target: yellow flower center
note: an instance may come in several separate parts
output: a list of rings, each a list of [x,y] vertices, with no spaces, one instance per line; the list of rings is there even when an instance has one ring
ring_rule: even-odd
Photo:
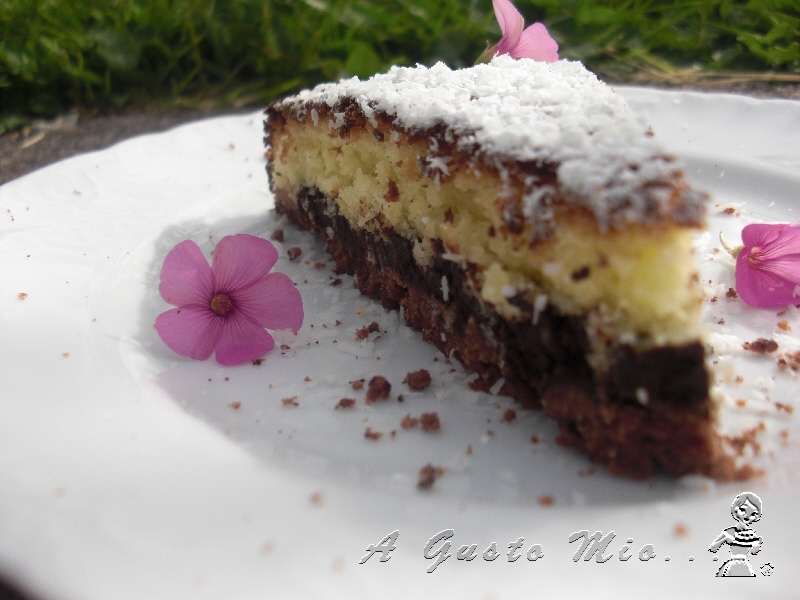
[[[227,315],[233,308],[233,304],[227,295],[223,294],[216,294],[211,300],[210,306],[213,312],[221,316]]]

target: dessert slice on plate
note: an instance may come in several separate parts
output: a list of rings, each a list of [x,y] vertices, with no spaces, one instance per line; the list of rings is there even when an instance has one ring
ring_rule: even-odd
[[[722,479],[748,476],[724,451],[715,429],[715,406],[711,399],[700,320],[702,295],[692,255],[693,234],[704,225],[706,196],[690,188],[676,159],[663,153],[644,124],[615,92],[574,61],[547,63],[499,56],[490,63],[455,71],[439,63],[431,68],[396,68],[363,82],[355,78],[321,86],[269,105],[265,124],[269,178],[278,211],[302,227],[322,235],[340,270],[355,274],[358,288],[390,308],[403,307],[406,320],[444,353],[453,355],[478,376],[472,385],[484,389],[497,388],[529,407],[541,407],[560,424],[562,442],[576,447],[616,473],[645,478],[659,468],[677,476],[696,472]]]

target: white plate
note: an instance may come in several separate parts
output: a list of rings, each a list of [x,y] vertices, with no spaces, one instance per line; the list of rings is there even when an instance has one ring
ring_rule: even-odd
[[[663,145],[681,157],[694,184],[715,194],[715,213],[733,206],[740,216],[712,215],[710,233],[697,241],[709,294],[720,296],[707,313],[726,395],[726,428],[766,423],[759,462],[768,468],[766,477],[742,484],[715,485],[703,479],[630,481],[595,472],[583,457],[554,443],[557,428],[538,413],[519,411],[512,423],[500,423],[509,400],[469,390],[465,374],[376,304],[354,292],[352,278],[330,287],[331,265],[319,244],[306,234],[272,220],[265,175],[259,115],[218,118],[127,141],[106,151],[76,157],[2,186],[0,196],[0,572],[44,599],[310,598],[425,597],[501,598],[533,593],[548,597],[621,597],[634,590],[656,598],[716,591],[715,573],[728,550],[715,563],[707,548],[720,531],[735,524],[728,513],[734,496],[745,489],[761,495],[765,516],[754,528],[764,539],[763,551],[750,559],[756,571],[769,562],[775,572],[746,585],[757,597],[786,597],[800,582],[793,561],[796,498],[800,488],[797,420],[773,403],[793,404],[797,387],[792,373],[779,372],[774,357],[746,356],[740,341],[772,336],[784,350],[799,348],[800,314],[753,310],[723,295],[733,280],[732,262],[714,250],[718,228],[734,243],[746,221],[795,221],[800,180],[800,103],[626,88],[619,91],[649,119]],[[247,232],[265,236],[281,225],[287,233],[278,267],[298,282],[308,315],[300,335],[278,334],[288,351],[273,350],[262,365],[231,368],[179,359],[164,348],[151,326],[165,306],[157,294],[158,271],[168,249],[184,238],[196,239],[207,253],[224,234]],[[572,561],[571,532],[615,532],[607,563]],[[367,406],[349,381],[384,374],[392,384],[392,400]],[[428,539],[444,529],[454,529],[452,556],[432,573],[422,551]],[[401,417],[436,411],[443,428],[434,434],[400,428]],[[390,560],[359,563],[366,550],[396,529],[400,534]],[[480,553],[494,541],[501,555],[496,561],[459,561],[454,554],[461,544],[476,544]],[[428,462],[448,470],[429,493],[416,490],[417,471]],[[429,368],[434,382],[426,392],[410,392],[402,382],[407,371]],[[357,344],[354,330],[376,319],[383,331]],[[523,537],[522,558],[510,563],[505,553]],[[347,411],[332,408],[343,397],[358,398],[357,408]],[[531,563],[523,554],[540,543],[545,557]],[[300,261],[289,262],[285,250],[296,245],[304,250]],[[617,559],[627,539],[633,539],[631,561]],[[640,562],[639,549],[651,543],[657,557]],[[364,439],[365,427],[384,433],[379,441]],[[795,335],[775,328],[785,318]],[[281,399],[294,396],[298,405],[285,406]]]

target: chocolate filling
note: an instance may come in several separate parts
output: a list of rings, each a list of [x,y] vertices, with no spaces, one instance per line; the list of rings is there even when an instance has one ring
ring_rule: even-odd
[[[550,304],[532,320],[533,308],[521,296],[511,300],[527,317],[519,321],[509,321],[478,300],[471,290],[475,266],[464,267],[445,259],[441,242],[433,239],[434,257],[430,265],[422,267],[413,259],[413,242],[382,226],[376,233],[354,228],[338,211],[337,202],[315,189],[300,189],[295,197],[280,189],[275,190],[277,210],[304,228],[322,235],[339,271],[355,275],[358,288],[391,310],[403,306],[407,322],[447,355],[451,353],[478,376],[471,386],[487,390],[503,377],[502,393],[512,396],[529,408],[542,408],[561,425],[561,443],[579,448],[614,472],[643,479],[659,467],[676,476],[697,472],[723,479],[742,478],[751,473],[734,467],[732,460],[723,453],[718,435],[714,432],[703,346],[697,343],[639,351],[625,344],[614,351],[608,372],[598,377],[586,360],[590,350],[584,318],[562,314]],[[447,281],[447,298],[441,285],[444,277]]]

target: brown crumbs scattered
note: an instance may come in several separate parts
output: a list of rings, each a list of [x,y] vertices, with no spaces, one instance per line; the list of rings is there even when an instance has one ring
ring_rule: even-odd
[[[368,439],[377,441],[378,440],[382,437],[383,433],[382,432],[378,432],[372,431],[372,429],[368,427],[367,427],[364,434],[364,437]]]
[[[364,379],[361,379],[349,382],[354,390],[361,390],[364,386]]]
[[[734,450],[737,454],[741,456],[745,447],[749,445],[757,456],[760,453],[761,447],[760,443],[756,439],[758,434],[767,429],[763,421],[756,426],[743,432],[738,436],[723,436],[723,438]]]
[[[274,241],[281,242],[281,244],[284,240],[284,233],[283,229],[277,229],[271,233],[270,239]]]
[[[298,247],[295,246],[288,249],[287,253],[290,259],[290,260],[294,261],[300,257],[302,253],[302,249]]]
[[[324,505],[324,495],[320,490],[311,494],[310,499],[311,503],[316,506],[320,507]]]
[[[320,270],[324,269],[326,266],[327,265],[323,262],[315,262],[314,267],[315,269]]]
[[[735,289],[731,287],[727,290],[726,294],[725,294],[727,298],[734,298],[732,299],[738,298],[738,295]]]
[[[383,400],[388,398],[391,390],[391,385],[385,377],[381,376],[373,376],[368,384],[367,396],[366,397],[367,403],[371,403],[377,400]]]
[[[466,452],[467,455],[472,455],[473,451],[473,448],[471,444],[468,444]]]
[[[539,497],[538,497],[537,501],[541,506],[545,507],[549,507],[554,505],[555,501],[552,495],[544,495]]]
[[[361,328],[356,331],[356,340],[359,341],[366,339],[370,333],[379,331],[379,325],[375,320],[368,325]]]
[[[738,384],[740,384],[744,382],[744,378],[740,375],[737,375],[734,381]]]
[[[330,285],[335,287],[336,286],[341,285],[343,282],[344,281],[340,278],[334,278],[330,283]]]
[[[442,467],[435,467],[430,463],[421,468],[418,475],[418,482],[417,487],[420,489],[431,489],[437,478],[439,478],[445,473]]]
[[[736,209],[732,207],[727,207],[729,208],[725,208],[722,212],[723,214],[730,215],[734,214]]]
[[[429,413],[423,413],[420,417],[420,424],[424,432],[425,431],[438,431],[441,427],[439,418],[437,412],[433,412]]]
[[[716,303],[718,299],[717,300],[717,296],[712,296],[710,300],[711,303]]]
[[[297,396],[292,396],[294,397],[283,398],[281,403],[285,406],[298,406],[300,405],[296,402]]]
[[[352,408],[356,403],[356,399],[346,398],[341,398],[337,404],[334,408],[337,409],[343,409]]]
[[[303,380],[305,382],[310,382],[311,380],[312,379],[308,376],[305,376]]]
[[[416,427],[419,423],[419,419],[415,417],[411,417],[409,413],[401,420],[401,426],[404,430],[408,430]]]
[[[530,438],[530,441],[534,444],[538,444],[539,442],[539,440],[538,436],[534,435]]]
[[[252,365],[256,366],[260,366],[264,361],[266,359],[262,358],[257,358],[252,361]]]
[[[280,349],[285,352],[286,350],[287,352],[290,348],[290,346],[286,344],[281,344]]]
[[[408,373],[403,381],[413,391],[420,391],[426,389],[431,383],[431,377],[429,372],[425,369],[420,369],[420,370]]]
[[[793,414],[794,409],[792,405],[788,405],[783,403],[778,402],[774,402],[775,406],[778,410],[786,412],[788,414]]]
[[[21,292],[17,295],[18,300],[22,301],[26,299],[28,295],[27,293]]]
[[[737,399],[735,402],[736,406],[742,408],[744,408],[745,407],[747,403],[746,400],[742,399]]]
[[[506,410],[501,419],[501,422],[508,423],[516,419],[517,415],[514,409],[510,408]]]
[[[783,331],[790,332],[792,331],[791,327],[789,326],[788,321],[784,320],[781,321],[777,323],[777,327]]]
[[[763,354],[775,352],[778,348],[778,344],[774,340],[762,338],[759,338],[752,342],[745,342],[743,345],[743,349],[754,352],[759,354]]]
[[[240,408],[242,402],[236,401],[232,402],[228,405],[231,409],[237,410]]]

